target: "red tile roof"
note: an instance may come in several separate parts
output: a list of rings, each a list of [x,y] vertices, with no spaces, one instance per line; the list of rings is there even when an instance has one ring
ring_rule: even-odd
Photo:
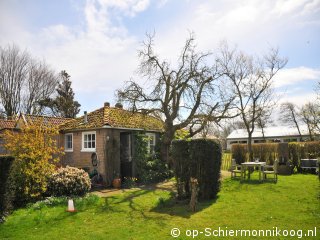
[[[11,129],[15,128],[16,122],[15,120],[8,120],[0,119],[0,129]]]
[[[61,125],[60,128],[62,130],[73,130],[88,129],[101,128],[105,126],[109,126],[115,128],[125,128],[138,129],[158,131],[163,131],[163,123],[160,119],[147,115],[140,113],[134,113],[130,111],[119,108],[113,107],[108,107],[106,106],[87,114],[87,123],[84,122],[84,116],[74,119]]]
[[[46,126],[53,127],[58,127],[58,126],[71,120],[73,120],[69,118],[55,117],[47,116],[29,115],[27,114],[22,117],[24,121],[27,125],[31,125],[40,123],[44,123]]]

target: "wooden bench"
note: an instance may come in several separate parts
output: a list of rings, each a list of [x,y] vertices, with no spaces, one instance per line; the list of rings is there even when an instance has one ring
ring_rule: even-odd
[[[303,169],[313,169],[317,170],[319,168],[318,163],[318,159],[301,159],[300,164],[300,168]]]

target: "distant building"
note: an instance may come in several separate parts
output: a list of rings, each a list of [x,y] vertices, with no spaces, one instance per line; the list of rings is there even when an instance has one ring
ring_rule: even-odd
[[[301,137],[299,134],[297,128],[282,126],[276,127],[269,127],[264,129],[264,137],[260,128],[256,128],[252,135],[252,143],[276,142],[297,142],[307,140],[309,139],[309,134],[307,129],[308,128],[304,126],[300,127]],[[231,145],[237,143],[244,144],[248,144],[248,134],[246,129],[237,129],[232,132],[227,138],[227,149],[231,149]]]

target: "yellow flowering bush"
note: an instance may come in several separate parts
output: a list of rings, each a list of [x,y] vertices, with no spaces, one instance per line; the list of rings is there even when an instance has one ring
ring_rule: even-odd
[[[91,188],[91,184],[90,179],[88,173],[81,169],[76,168],[67,166],[66,168],[59,168],[55,173],[51,175],[48,184],[48,188],[50,195],[57,196],[82,196],[86,194]]]
[[[37,200],[43,197],[47,190],[47,184],[48,176],[54,172],[56,164],[59,160],[60,155],[63,153],[62,148],[57,147],[56,138],[58,135],[58,130],[54,128],[46,126],[43,122],[38,122],[28,126],[24,126],[18,131],[7,131],[4,133],[5,147],[14,158],[10,171],[7,183],[7,201],[13,207],[23,205],[31,201]]]

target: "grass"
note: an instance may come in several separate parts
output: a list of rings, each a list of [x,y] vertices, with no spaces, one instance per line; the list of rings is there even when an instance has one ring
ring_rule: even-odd
[[[220,227],[224,229],[272,229],[276,227],[283,229],[306,230],[318,227],[318,236],[320,236],[319,228],[320,224],[319,181],[315,175],[301,174],[296,174],[291,176],[280,176],[277,185],[271,182],[259,183],[257,175],[253,175],[250,182],[241,183],[237,180],[232,180],[228,178],[223,181],[221,190],[217,199],[199,203],[197,213],[190,212],[186,203],[175,201],[172,192],[163,189],[145,190],[137,189],[121,194],[104,198],[99,198],[95,196],[90,196],[84,199],[75,199],[75,205],[78,211],[74,213],[65,212],[67,204],[65,199],[61,199],[38,203],[27,208],[17,210],[10,216],[5,223],[0,225],[0,239],[126,239],[171,239],[170,230],[175,227],[180,229],[183,237],[178,239],[190,239],[185,236],[185,230],[192,229],[202,231],[206,228],[216,229]],[[196,237],[196,239],[211,239],[203,236]],[[270,238],[271,239],[287,239],[286,237]],[[262,239],[253,237],[250,239]]]

